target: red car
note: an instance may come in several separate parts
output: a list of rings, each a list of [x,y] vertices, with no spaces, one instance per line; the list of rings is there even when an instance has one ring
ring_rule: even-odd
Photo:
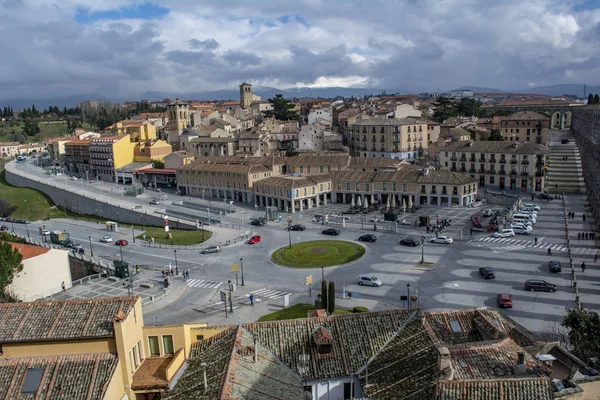
[[[498,307],[501,308],[512,308],[513,305],[511,296],[507,294],[499,294],[497,295]]]
[[[128,244],[127,240],[122,239],[117,241],[116,240],[115,245],[120,246],[127,246]]]
[[[4,225],[3,224],[0,228],[0,231],[8,231],[8,227]]]
[[[248,240],[248,244],[253,244],[257,243],[261,241],[261,236],[259,235],[254,235]]]

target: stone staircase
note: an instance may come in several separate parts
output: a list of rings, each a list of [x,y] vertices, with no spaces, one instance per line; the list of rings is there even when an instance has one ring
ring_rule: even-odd
[[[569,130],[551,131],[549,142],[549,146],[547,159],[548,169],[546,173],[545,184],[546,191],[549,193],[585,193],[585,188],[582,170],[579,150],[572,135]],[[565,144],[560,142],[564,139],[569,139],[571,143]]]

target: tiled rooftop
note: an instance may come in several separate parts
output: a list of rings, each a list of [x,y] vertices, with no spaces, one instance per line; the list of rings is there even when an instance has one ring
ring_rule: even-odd
[[[530,111],[524,111],[520,112],[517,112],[506,117],[504,118],[507,120],[541,120],[548,120],[549,118],[536,112]]]
[[[350,161],[350,156],[346,154],[344,155],[315,156],[300,156],[290,157],[286,158],[286,165],[291,166],[300,166],[317,165],[321,166],[334,165],[338,165],[347,166]]]
[[[386,118],[388,119],[380,118],[375,118],[373,119],[364,119],[359,121],[354,125],[361,126],[387,126],[406,125],[410,125],[425,124],[428,122],[422,119],[406,118]]]
[[[547,152],[547,148],[542,145],[530,143],[529,142],[519,143],[504,141],[469,141],[467,142],[458,142],[450,144],[440,149],[440,151],[452,151],[478,153],[493,153],[539,155],[545,154]]]
[[[23,244],[11,243],[11,247],[14,249],[18,249],[18,251],[22,254],[23,258],[21,259],[26,260],[46,253],[51,250],[45,247]]]
[[[0,393],[4,399],[76,399],[99,400],[104,399],[107,384],[112,378],[117,366],[118,361],[117,357],[109,353],[100,353],[98,354],[89,354],[33,358],[0,359]],[[41,380],[35,395],[27,395],[21,394],[21,388],[29,368],[39,368],[43,370]]]
[[[114,297],[92,300],[79,300],[0,304],[0,343],[7,342],[18,342],[109,337],[114,335],[112,319],[118,311],[122,311],[126,316],[131,310],[139,297]]]
[[[550,400],[554,399],[551,383],[549,378],[522,378],[520,379],[473,380],[447,381],[440,381],[436,389],[434,400],[469,400],[473,399],[478,400]]]

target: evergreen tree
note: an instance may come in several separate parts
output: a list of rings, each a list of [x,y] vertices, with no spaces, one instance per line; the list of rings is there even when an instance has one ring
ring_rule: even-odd
[[[14,117],[14,113],[12,107],[10,107],[9,114],[10,117]]]
[[[335,289],[334,282],[330,280],[329,285],[328,293],[327,312],[330,316],[334,313],[335,307]]]
[[[322,302],[321,309],[323,309],[327,310],[328,300],[327,285],[327,281],[323,280],[322,282],[321,295],[321,300]]]
[[[291,101],[284,98],[282,94],[277,94],[275,97],[268,100],[272,107],[272,109],[264,112],[265,117],[274,117],[279,120],[292,120],[298,117],[296,112],[292,111],[294,107]]]
[[[492,130],[487,140],[492,141],[504,141],[504,139],[499,130]]]
[[[6,287],[12,283],[14,275],[22,271],[23,267],[21,263],[23,257],[17,248],[13,248],[9,242],[2,242],[0,245],[0,293],[5,294]]]
[[[595,94],[594,99],[594,104],[600,104],[600,98],[599,94]]]
[[[434,106],[434,114],[433,119],[438,122],[442,123],[449,118],[457,116],[456,104],[453,99],[445,97],[438,97]]]
[[[591,92],[588,96],[588,104],[593,104],[594,102],[594,96]]]

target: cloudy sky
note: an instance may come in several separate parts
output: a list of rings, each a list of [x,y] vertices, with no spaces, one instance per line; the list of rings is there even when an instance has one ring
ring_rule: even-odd
[[[466,85],[513,89],[562,83],[600,84],[600,0],[219,0],[167,0],[147,1],[125,0],[0,0],[0,98],[43,98],[95,93],[110,97],[137,96],[147,91],[182,92],[235,89],[244,79],[256,85],[283,88],[302,86],[321,87],[332,86],[384,88],[406,91],[446,90]]]

